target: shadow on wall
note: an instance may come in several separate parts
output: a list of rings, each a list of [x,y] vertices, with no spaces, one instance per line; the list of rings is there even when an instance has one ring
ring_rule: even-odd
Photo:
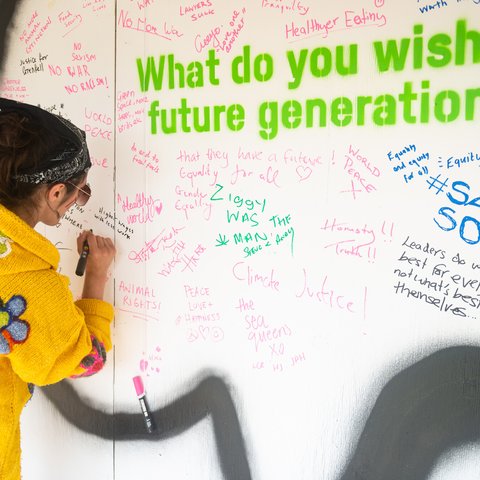
[[[390,380],[380,394],[365,425],[355,451],[339,480],[425,480],[441,455],[454,448],[480,439],[480,347],[460,346],[441,350],[402,371]],[[155,434],[146,433],[142,414],[122,414],[108,415],[84,404],[69,383],[64,382],[42,389],[49,399],[69,422],[84,431],[110,440],[161,440],[182,433],[208,415],[212,418],[219,460],[225,479],[249,480],[251,476],[246,450],[236,410],[228,389],[221,378],[210,376],[201,382],[194,390],[167,406],[152,413],[158,428]]]
[[[143,414],[127,414],[117,413],[110,415],[95,409],[84,403],[70,384],[64,381],[41,389],[65,419],[81,430],[105,439],[120,441],[148,440],[157,441],[173,437],[184,432],[208,416],[212,420],[220,468],[226,480],[251,480],[251,475],[244,442],[237,413],[229,391],[222,379],[214,376],[209,376],[199,383],[197,387],[163,408],[152,412],[157,429],[152,433],[146,432]]]
[[[0,75],[2,74],[5,57],[6,49],[5,45],[6,45],[8,34],[8,29],[12,22],[16,8],[21,4],[21,0],[17,1],[13,0],[0,0],[0,65]]]
[[[452,448],[480,441],[480,348],[468,346],[457,346],[438,351],[404,370],[390,380],[380,394],[365,425],[354,453],[340,480],[425,480],[441,456]]]

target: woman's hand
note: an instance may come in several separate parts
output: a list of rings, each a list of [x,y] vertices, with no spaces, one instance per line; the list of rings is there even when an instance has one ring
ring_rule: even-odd
[[[111,238],[99,236],[94,234],[90,231],[83,231],[77,238],[77,249],[80,255],[82,251],[84,242],[87,241],[89,249],[85,273],[85,279],[82,298],[92,298],[103,299],[105,285],[108,278],[108,271],[112,263],[116,253],[115,247]]]

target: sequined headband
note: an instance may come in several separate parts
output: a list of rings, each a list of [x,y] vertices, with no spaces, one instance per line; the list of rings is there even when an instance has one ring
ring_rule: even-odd
[[[85,138],[85,132],[74,125],[66,119],[35,106],[7,99],[0,98],[0,114],[14,112],[34,120],[62,139],[64,145],[61,149],[54,152],[42,161],[35,172],[21,172],[13,178],[18,181],[31,184],[46,184],[65,181],[73,177],[87,172],[91,165],[89,153]]]

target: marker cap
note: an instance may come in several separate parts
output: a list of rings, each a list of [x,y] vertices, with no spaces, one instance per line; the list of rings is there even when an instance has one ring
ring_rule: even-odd
[[[137,396],[141,396],[143,395],[145,390],[144,389],[143,381],[141,376],[136,376],[132,379],[133,381]]]

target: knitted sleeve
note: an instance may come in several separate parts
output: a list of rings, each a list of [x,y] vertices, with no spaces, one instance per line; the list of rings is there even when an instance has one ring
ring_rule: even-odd
[[[20,341],[13,339],[8,357],[15,372],[23,381],[41,386],[57,382],[67,377],[90,375],[96,372],[103,366],[106,357],[105,352],[111,348],[110,325],[114,314],[112,306],[106,302],[94,299],[84,299],[74,302],[68,283],[68,278],[51,271],[35,272],[35,279],[26,277],[21,293],[14,296],[15,302],[10,310],[15,310],[15,318],[25,333]],[[34,288],[29,288],[29,281],[33,282]]]
[[[113,316],[113,307],[108,303],[94,299],[83,299],[76,302],[77,307],[83,312],[87,326],[89,330],[92,344],[92,349],[82,360],[78,368],[72,376],[73,378],[90,376],[102,369],[106,361],[106,352],[110,350],[112,346],[110,336],[110,323]]]

